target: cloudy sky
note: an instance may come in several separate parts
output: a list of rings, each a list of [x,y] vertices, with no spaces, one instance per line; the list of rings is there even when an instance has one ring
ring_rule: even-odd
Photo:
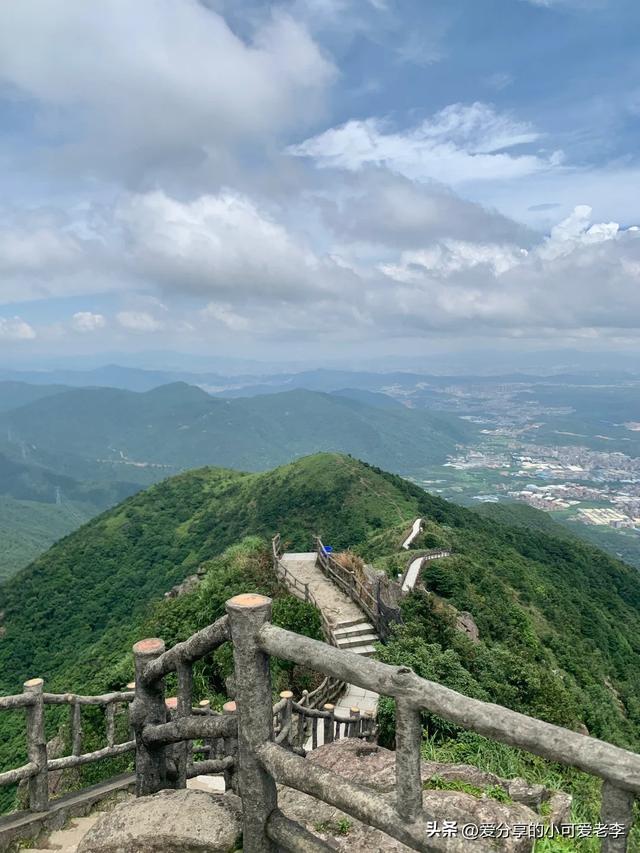
[[[255,356],[325,356],[329,353],[415,353],[486,345],[640,349],[640,54],[637,49],[640,15],[638,0],[128,0],[9,0],[0,5],[0,354],[4,356],[158,350]]]

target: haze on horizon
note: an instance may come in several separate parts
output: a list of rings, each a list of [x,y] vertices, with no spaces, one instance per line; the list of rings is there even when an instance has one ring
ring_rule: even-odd
[[[111,353],[186,352],[202,355],[325,362],[390,354],[409,357],[464,351],[640,351],[640,214],[638,134],[640,124],[639,6],[631,0],[311,0],[138,0],[134,5],[123,0],[25,0],[0,6],[0,175],[0,366],[80,355],[96,360]]]

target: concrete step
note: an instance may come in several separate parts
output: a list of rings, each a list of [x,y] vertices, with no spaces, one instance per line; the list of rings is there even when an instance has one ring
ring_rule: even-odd
[[[335,624],[334,631],[339,631],[343,629],[358,625],[367,624],[365,619],[361,617],[356,618],[341,620]]]
[[[374,645],[364,645],[362,646],[358,646],[349,650],[355,653],[360,655],[369,656],[374,655],[376,650]]]
[[[347,637],[353,637],[365,634],[376,633],[374,628],[369,622],[361,622],[345,627],[336,628],[333,632],[336,639]]]
[[[379,641],[377,635],[372,633],[368,633],[360,635],[336,638],[338,648],[343,649],[347,649],[355,651],[357,647],[364,646],[368,646]]]

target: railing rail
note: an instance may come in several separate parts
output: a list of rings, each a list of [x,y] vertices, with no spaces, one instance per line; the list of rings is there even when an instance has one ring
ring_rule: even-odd
[[[94,696],[88,696],[71,693],[56,694],[43,692],[43,679],[36,678],[25,682],[22,694],[0,697],[0,711],[25,709],[28,762],[21,767],[5,771],[0,773],[0,787],[11,785],[28,780],[29,788],[29,809],[33,812],[46,812],[49,807],[49,772],[73,768],[130,752],[135,748],[135,741],[115,742],[117,706],[128,706],[134,699],[134,691],[120,691]],[[71,754],[58,758],[48,758],[45,728],[45,708],[49,705],[67,705],[70,709],[70,728]],[[82,708],[88,706],[101,707],[105,712],[106,747],[86,753],[82,753]]]
[[[221,773],[243,799],[243,842],[246,853],[272,853],[274,842],[292,852],[329,850],[328,846],[277,810],[277,782],[310,794],[379,829],[413,849],[457,853],[468,849],[469,842],[464,838],[435,836],[427,830],[439,816],[423,808],[420,767],[421,713],[427,711],[491,739],[534,753],[548,760],[577,768],[603,780],[601,822],[620,827],[623,833],[603,838],[602,850],[611,853],[625,851],[635,798],[640,795],[640,755],[598,740],[462,694],[416,676],[409,668],[391,666],[276,627],[271,622],[271,599],[249,593],[227,601],[227,616],[167,652],[161,639],[145,639],[133,646],[137,681],[129,718],[135,733],[137,794],[150,794],[168,787],[185,787],[187,778],[202,772]],[[271,656],[307,666],[338,682],[346,682],[396,699],[396,795],[395,803],[320,766],[302,760],[300,720],[311,722],[313,745],[342,737],[372,737],[376,722],[354,709],[347,719],[339,719],[331,702],[312,709],[304,696],[296,703],[288,690],[273,705],[269,661]],[[81,704],[111,706],[116,702],[130,703],[131,693],[106,694],[102,697],[78,697],[73,694],[45,694],[40,678],[26,683],[23,695],[2,698],[2,709],[24,709],[27,715],[28,763],[0,777],[5,784],[29,779],[32,810],[47,808],[47,770],[53,766],[75,766],[47,761],[44,727],[45,696],[50,704],[69,704],[76,722]],[[191,666],[230,638],[233,650],[236,696],[218,715],[205,703],[192,708]],[[165,675],[177,671],[180,695],[167,701],[164,691]],[[96,760],[97,753],[79,754],[55,761]],[[494,850],[493,839],[473,842],[476,851]],[[203,761],[192,760],[198,752],[209,756]],[[77,725],[71,735],[78,752]],[[129,742],[111,747],[116,750],[129,748]]]
[[[423,568],[427,562],[437,559],[447,557],[452,555],[452,550],[445,548],[438,548],[436,549],[431,549],[422,553],[418,552],[409,552],[411,555],[401,576],[398,582],[401,589],[403,589],[407,576],[412,564],[416,559],[421,558],[417,577],[419,578]]]
[[[602,851],[626,851],[626,835],[631,827],[634,796],[640,795],[640,756],[598,740],[459,693],[416,676],[409,668],[390,666],[278,628],[270,623],[271,600],[255,596],[238,596],[227,603],[236,669],[245,675],[237,681],[239,761],[239,788],[244,802],[248,797],[253,804],[244,816],[244,849],[249,853],[272,850],[273,835],[269,831],[269,817],[277,808],[277,781],[317,797],[378,828],[417,851],[463,851],[468,843],[465,839],[429,837],[426,828],[436,817],[423,811],[420,769],[421,713],[424,709],[477,733],[565,765],[576,767],[603,780],[602,821],[623,827],[623,835],[603,839]],[[331,676],[396,699],[396,801],[395,805],[323,768],[302,763],[299,758],[272,741],[271,718],[261,709],[270,693],[269,656],[307,665]],[[289,827],[289,850],[306,850],[304,836],[294,825]],[[477,850],[493,849],[492,842],[483,847],[482,839],[473,846]]]

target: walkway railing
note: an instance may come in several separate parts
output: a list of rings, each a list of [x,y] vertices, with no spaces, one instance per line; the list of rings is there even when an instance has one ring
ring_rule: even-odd
[[[37,678],[25,682],[23,693],[11,696],[0,697],[0,710],[24,710],[26,718],[27,763],[21,767],[0,773],[0,786],[8,786],[27,780],[29,792],[29,809],[34,812],[46,812],[49,807],[49,772],[74,768],[107,758],[119,756],[136,748],[133,739],[116,743],[116,716],[119,706],[128,706],[135,697],[132,691],[111,693],[95,696],[84,696],[70,693],[60,694],[45,693],[43,679]],[[71,755],[59,758],[48,758],[45,728],[45,709],[46,705],[68,705],[70,710]],[[103,708],[105,716],[106,746],[98,750],[82,753],[82,709],[85,705]]]
[[[332,645],[337,645],[332,625],[326,616],[308,584],[299,581],[282,560],[283,551],[280,534],[276,534],[272,541],[273,568],[277,576],[291,594],[302,600],[313,605],[320,614],[323,634],[326,642]],[[344,691],[346,686],[344,682],[327,676],[312,692],[304,691],[299,704],[306,709],[321,709],[328,703],[334,703]],[[300,730],[304,732],[307,728],[307,718],[316,719],[308,714],[301,719]]]
[[[420,552],[413,552],[399,581],[400,588],[404,591],[405,583],[412,564],[416,559],[421,558],[416,580],[420,577],[422,570],[427,563],[433,560],[451,556],[453,552],[449,549],[441,548],[429,550],[420,554]]]
[[[137,794],[151,794],[163,789],[185,787],[187,777],[201,773],[224,773],[243,800],[243,849],[248,853],[272,853],[278,846],[293,853],[332,849],[301,825],[285,817],[278,808],[276,784],[284,784],[327,803],[418,851],[467,851],[470,843],[466,838],[434,836],[432,829],[439,816],[423,809],[420,758],[422,711],[427,711],[481,735],[602,778],[602,823],[622,830],[602,839],[602,850],[611,853],[624,852],[635,799],[640,793],[640,756],[598,740],[459,693],[416,676],[409,668],[391,666],[273,626],[271,622],[271,600],[256,594],[244,594],[227,601],[227,615],[167,651],[161,638],[144,639],[134,646],[136,681],[129,717],[135,733]],[[309,667],[330,677],[396,699],[396,794],[394,802],[302,757],[297,741],[295,716],[305,715],[315,720],[316,735],[321,724],[327,741],[343,735],[369,737],[372,727],[358,715],[338,722],[331,707],[314,710],[294,701],[288,692],[273,707],[270,668],[271,656]],[[4,785],[30,779],[33,808],[46,807],[46,773],[53,763],[47,762],[42,711],[46,703],[108,706],[132,701],[130,692],[96,697],[44,694],[40,678],[26,683],[24,694],[0,699],[0,709],[25,709],[28,718],[29,764],[0,776]],[[192,706],[192,667],[226,641],[232,641],[236,695],[221,714]],[[177,673],[178,697],[166,703],[164,681],[168,673]],[[478,838],[472,845],[477,852],[494,850],[494,839]],[[69,756],[71,767],[97,758],[98,752]],[[109,745],[100,757],[131,749],[131,742]],[[207,760],[193,761],[192,752],[209,754]]]
[[[382,601],[379,583],[375,595],[362,582],[354,572],[344,566],[329,552],[325,548],[320,538],[316,537],[315,542],[318,565],[326,576],[338,586],[366,615],[370,619],[382,641],[386,642],[393,626],[401,622],[401,615],[398,608],[386,604]]]
[[[609,744],[480,700],[472,699],[436,683],[419,678],[407,667],[393,667],[287,631],[271,624],[271,599],[256,595],[240,595],[227,602],[228,626],[233,643],[238,707],[239,786],[244,808],[243,840],[245,852],[272,851],[274,842],[291,851],[324,851],[330,848],[278,812],[276,783],[284,784],[317,798],[386,833],[417,851],[468,851],[467,839],[434,837],[430,830],[436,817],[423,809],[420,765],[421,711],[428,711],[489,738],[528,751],[546,759],[585,771],[603,780],[602,823],[622,826],[622,834],[603,838],[602,850],[608,853],[627,850],[626,837],[631,826],[634,797],[640,794],[640,756]],[[396,804],[330,771],[307,762],[274,741],[269,660],[270,656],[292,661],[396,700]],[[493,841],[478,839],[474,844],[475,851],[494,850]]]

